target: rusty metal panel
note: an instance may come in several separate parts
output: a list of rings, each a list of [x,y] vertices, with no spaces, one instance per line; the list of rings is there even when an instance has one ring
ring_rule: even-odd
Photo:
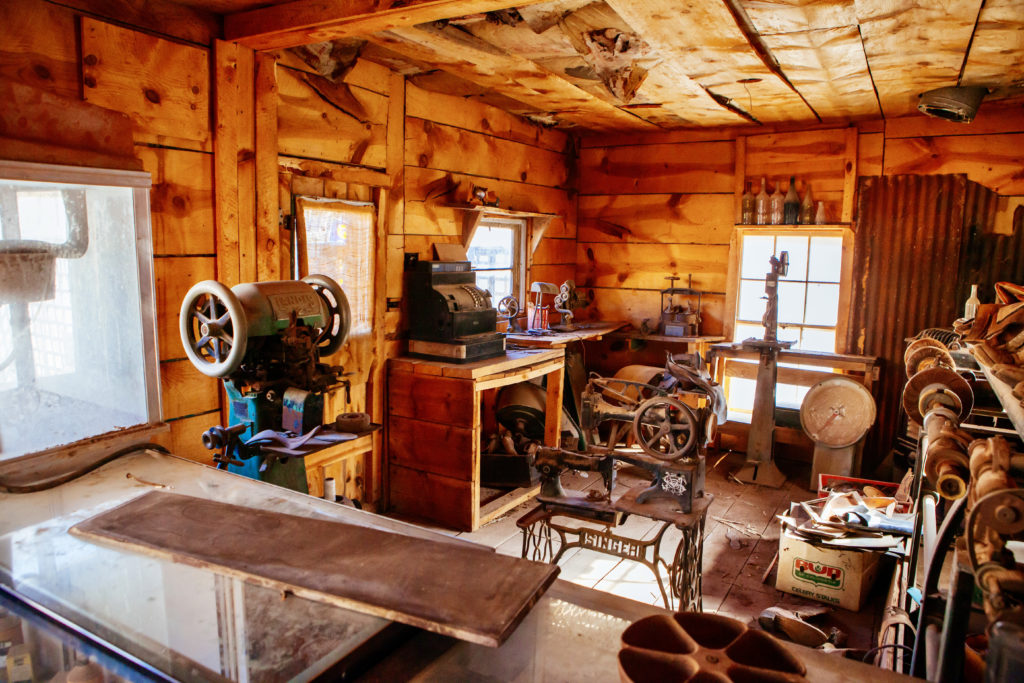
[[[964,175],[896,175],[860,178],[854,254],[854,283],[846,352],[877,356],[881,359],[881,376],[874,392],[878,407],[876,426],[868,436],[864,456],[864,471],[868,472],[888,454],[900,419],[900,395],[906,378],[902,359],[904,340],[926,327],[948,327],[955,318],[960,305],[958,289],[967,182]]]
[[[979,298],[986,304],[994,301],[994,283],[1001,281],[1024,283],[1024,212],[1019,212],[1011,227],[1012,233],[998,234],[995,222],[999,196],[984,186],[968,181],[965,205],[965,233],[960,262],[960,278],[957,289],[957,300],[963,302],[969,297],[971,284],[979,284]]]

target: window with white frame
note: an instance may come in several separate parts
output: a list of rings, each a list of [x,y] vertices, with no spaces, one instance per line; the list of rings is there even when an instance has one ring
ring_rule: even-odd
[[[847,313],[839,309],[845,290],[851,283],[843,281],[844,263],[844,241],[849,239],[847,229],[744,228],[738,231],[737,245],[740,250],[736,287],[736,311],[733,341],[764,337],[763,317],[766,304],[765,284],[767,273],[771,270],[769,259],[786,251],[789,256],[788,274],[779,278],[778,337],[781,341],[793,341],[792,349],[835,352],[842,317]],[[725,382],[729,408],[729,419],[750,419],[756,379],[731,376]],[[776,390],[776,401],[778,406],[799,408],[808,387],[779,383]]]
[[[514,295],[522,303],[525,264],[523,256],[526,227],[525,221],[520,219],[484,218],[475,232],[467,250],[467,254],[476,275],[477,286],[490,292],[493,306],[505,296]]]

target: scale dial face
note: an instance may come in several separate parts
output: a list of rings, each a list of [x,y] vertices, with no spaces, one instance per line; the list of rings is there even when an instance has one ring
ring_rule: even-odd
[[[811,387],[803,401],[800,412],[801,423],[806,434],[816,443],[833,448],[844,448],[858,442],[874,422],[876,415],[875,403],[870,393],[862,384],[850,379],[838,377],[824,380]]]

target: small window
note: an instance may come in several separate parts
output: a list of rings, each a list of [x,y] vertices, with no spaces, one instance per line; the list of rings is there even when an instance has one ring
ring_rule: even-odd
[[[474,235],[467,251],[468,257],[476,274],[476,286],[490,291],[493,305],[506,296],[513,295],[523,302],[523,260],[525,232],[525,223],[520,220],[508,220],[484,218]]]
[[[140,430],[152,429],[161,420],[153,303],[153,286],[148,194],[150,179],[146,173],[0,162],[0,462],[36,453],[45,458],[51,450],[99,436],[140,441]],[[102,442],[80,444],[73,457],[87,458]]]
[[[301,197],[296,200],[299,223],[298,276],[303,277],[309,274],[322,274],[333,278],[339,283],[347,298],[352,315],[351,338],[369,334],[372,330],[374,273],[375,210],[373,204],[338,200]]]
[[[736,310],[733,340],[739,342],[749,338],[764,338],[763,320],[766,304],[765,283],[770,267],[769,258],[786,250],[789,256],[788,274],[779,280],[778,337],[781,341],[794,341],[792,349],[835,352],[841,319],[848,313],[839,306],[849,282],[843,282],[846,231],[833,229],[796,229],[750,228],[739,230],[737,241],[740,250],[736,295]],[[748,419],[752,411],[756,379],[727,377],[725,383],[729,409],[729,419]],[[809,387],[779,383],[776,389],[776,405],[798,409]]]

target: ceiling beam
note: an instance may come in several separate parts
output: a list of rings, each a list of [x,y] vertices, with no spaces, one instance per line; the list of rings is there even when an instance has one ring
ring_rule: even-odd
[[[293,2],[230,14],[224,17],[224,31],[226,40],[237,42],[256,50],[282,49],[348,37],[363,36],[378,32],[446,19],[534,4],[543,0],[410,0],[406,2],[391,0],[296,0]]]
[[[453,26],[441,28],[420,26],[384,32],[370,36],[368,40],[397,53],[421,61],[428,62],[465,80],[493,90],[550,114],[562,123],[596,129],[624,129],[657,131],[658,127],[594,96],[525,58],[514,55]]]

